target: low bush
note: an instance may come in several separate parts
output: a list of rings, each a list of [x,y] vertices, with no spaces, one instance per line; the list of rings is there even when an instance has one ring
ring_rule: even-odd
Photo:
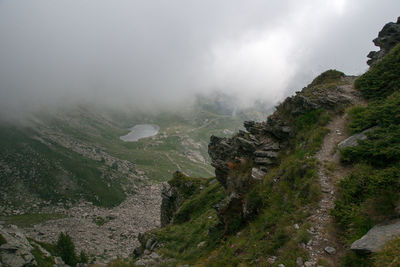
[[[374,266],[378,267],[383,266],[400,266],[400,236],[388,242],[384,247],[384,249],[375,255],[374,256]]]

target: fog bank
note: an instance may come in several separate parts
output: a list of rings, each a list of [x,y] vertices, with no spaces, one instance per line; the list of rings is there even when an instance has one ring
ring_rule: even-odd
[[[85,102],[104,104],[112,106],[132,105],[141,108],[173,106],[188,102],[196,94],[216,91],[236,96],[243,105],[250,105],[255,99],[273,103],[306,85],[317,74],[327,69],[337,69],[349,74],[360,74],[366,70],[366,53],[375,49],[371,43],[385,23],[396,20],[400,10],[400,2],[396,0],[339,0],[273,1],[206,0],[202,1],[186,0],[134,1],[128,0],[0,0],[0,107],[1,117],[7,117],[33,110],[39,107],[47,107]]]

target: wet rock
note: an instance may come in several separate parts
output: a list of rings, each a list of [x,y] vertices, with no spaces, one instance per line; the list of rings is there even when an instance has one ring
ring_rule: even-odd
[[[379,252],[388,241],[395,237],[400,235],[400,220],[395,220],[388,224],[375,226],[366,233],[363,237],[356,241],[351,245],[351,250],[367,253],[374,253]]]

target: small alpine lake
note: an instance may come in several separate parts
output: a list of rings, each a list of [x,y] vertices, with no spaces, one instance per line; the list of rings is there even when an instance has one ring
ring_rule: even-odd
[[[155,136],[159,131],[160,127],[158,125],[152,124],[138,124],[130,128],[130,132],[126,135],[122,136],[120,136],[120,139],[126,142],[133,142],[138,141],[138,140],[143,138]]]

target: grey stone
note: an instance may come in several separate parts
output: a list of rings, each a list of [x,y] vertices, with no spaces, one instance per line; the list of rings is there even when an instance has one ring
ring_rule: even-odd
[[[271,150],[272,150],[276,151],[280,149],[280,147],[279,143],[272,143],[265,145],[262,149],[266,151]]]
[[[270,264],[274,264],[276,262],[277,258],[276,256],[272,256],[268,258],[267,257],[267,262]]]
[[[151,248],[154,242],[152,239],[148,239],[146,243],[146,247],[145,245],[146,249],[151,250]]]
[[[274,264],[278,258],[277,256],[272,256],[268,258],[267,257],[267,262],[270,264]]]
[[[29,242],[23,234],[16,226],[6,229],[4,228],[0,230],[1,235],[4,237],[7,243],[0,246],[0,256],[3,262],[7,266],[19,267],[26,266],[35,266],[36,262],[33,255],[29,252],[33,249]]]
[[[375,226],[371,229],[362,237],[351,245],[351,250],[358,251],[368,253],[374,253],[379,252],[388,241],[397,236],[400,236],[400,220],[395,220],[389,224],[383,225],[379,225]]]
[[[256,168],[252,168],[252,170],[251,177],[256,180],[261,180],[265,177],[266,173],[260,169]]]
[[[271,151],[267,151],[261,150],[263,151],[255,151],[254,155],[257,157],[268,158],[277,158],[278,154],[277,152]]]
[[[338,148],[341,149],[343,149],[347,147],[353,147],[358,145],[358,141],[367,139],[367,137],[366,133],[375,129],[377,127],[372,127],[362,132],[351,136],[338,144]]]
[[[332,255],[336,253],[336,249],[332,247],[328,246],[327,247],[326,246],[324,250],[329,254]]]
[[[244,149],[249,151],[253,151],[255,150],[255,146],[254,143],[241,137],[237,137],[236,140],[240,146]]]
[[[160,255],[154,252],[152,252],[149,256],[150,258],[155,259],[159,259],[162,257]]]
[[[198,243],[197,248],[201,248],[205,246],[206,245],[206,241],[201,241],[203,242]]]
[[[396,44],[400,42],[400,20],[399,17],[396,23],[391,22],[386,24],[379,33],[377,38],[373,40],[374,44],[379,47],[380,47],[380,51],[372,51],[366,56],[371,59],[367,61],[368,65],[373,66],[383,58]]]
[[[313,261],[306,261],[304,264],[305,267],[313,267],[317,264]]]
[[[273,163],[270,159],[266,158],[263,158],[257,157],[254,159],[254,163],[258,165],[269,165]]]
[[[302,267],[303,265],[303,258],[302,257],[298,257],[296,260],[296,264],[298,267]]]

